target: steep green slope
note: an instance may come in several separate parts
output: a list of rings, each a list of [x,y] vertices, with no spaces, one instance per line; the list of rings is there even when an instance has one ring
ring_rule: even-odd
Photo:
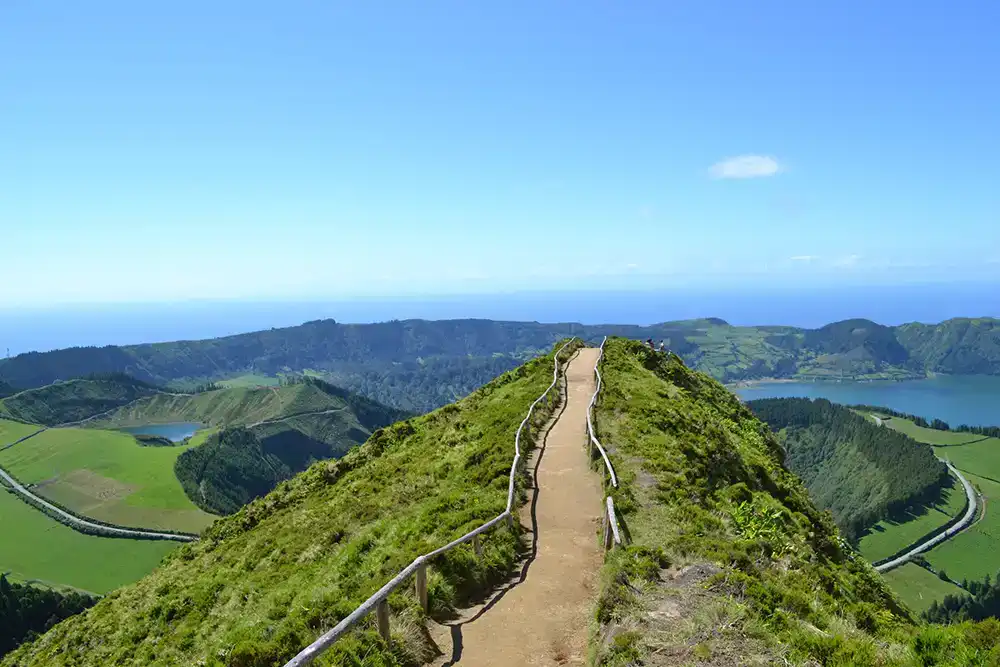
[[[10,418],[33,423],[55,425],[80,421],[127,404],[143,397],[156,394],[159,390],[152,385],[123,374],[109,374],[87,378],[74,379],[20,392],[0,401],[0,417]]]
[[[22,390],[92,373],[124,372],[150,382],[190,387],[208,380],[274,378],[280,374],[312,372],[388,405],[423,412],[452,401],[550,346],[559,338],[574,335],[595,343],[606,335],[662,341],[690,365],[726,382],[767,377],[838,378],[893,378],[922,377],[929,371],[944,373],[1000,373],[999,319],[955,319],[936,325],[913,324],[890,328],[865,320],[849,320],[813,330],[776,326],[738,327],[715,318],[661,323],[647,327],[620,325],[540,324],[536,322],[499,322],[486,320],[396,321],[374,324],[341,324],[330,320],[215,339],[120,347],[78,348],[20,355],[0,362],[0,380]]]
[[[23,646],[6,658],[2,665],[189,665],[261,667],[280,664],[346,615],[418,555],[443,544],[502,512],[505,506],[514,435],[529,406],[551,382],[552,354],[506,373],[458,403],[376,432],[369,441],[337,461],[321,462],[235,514],[215,523],[198,542],[182,546],[146,579],[108,595],[93,608],[56,626],[39,640]],[[484,558],[477,559],[468,545],[449,552],[433,563],[429,579],[431,608],[438,611],[454,606],[476,590],[507,575],[516,559],[517,542],[507,529],[500,528],[484,536]],[[314,664],[324,665],[403,665],[425,647],[416,626],[420,614],[409,590],[390,596],[396,633],[392,649],[384,648],[370,621]],[[537,426],[548,416],[539,412]]]
[[[895,516],[899,517],[912,505],[935,504],[953,483],[945,465],[936,458],[930,446],[920,443],[890,429],[880,427],[847,408],[823,399],[764,399],[747,403],[754,414],[776,431],[786,453],[786,466],[803,480],[814,502],[822,508],[831,510],[838,525],[846,538],[853,542],[878,521]]]
[[[657,354],[638,343],[610,340],[602,364],[605,386],[597,410],[597,429],[609,449],[621,481],[613,495],[630,545],[607,558],[596,613],[598,628],[592,637],[597,665],[752,664],[899,665],[991,665],[1000,659],[1000,623],[938,627],[920,626],[892,594],[878,574],[841,539],[829,513],[817,511],[800,480],[782,466],[782,448],[767,427],[718,383],[687,368],[676,356]]]

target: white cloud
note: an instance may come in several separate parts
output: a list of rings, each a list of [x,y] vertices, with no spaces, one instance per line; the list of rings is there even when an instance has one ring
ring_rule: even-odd
[[[852,254],[838,259],[833,263],[835,267],[849,268],[857,265],[862,258],[862,256],[857,254]]]
[[[810,255],[800,255],[796,256],[790,257],[790,260],[796,262],[811,262],[820,259],[820,256]]]
[[[725,159],[717,163],[710,168],[710,173],[714,179],[740,179],[771,176],[781,171],[781,166],[774,157],[760,155],[743,155]]]

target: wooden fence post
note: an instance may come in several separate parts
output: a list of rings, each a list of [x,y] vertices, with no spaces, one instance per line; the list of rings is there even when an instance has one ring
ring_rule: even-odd
[[[612,534],[610,523],[606,511],[602,520],[603,528],[603,546],[606,551],[611,548]]]
[[[475,554],[478,558],[482,558],[483,552],[481,542],[478,534],[474,536],[472,541]]]
[[[390,642],[389,607],[387,600],[384,599],[379,601],[376,607],[376,615],[378,630],[380,635],[387,644]]]
[[[417,569],[415,578],[416,594],[422,610],[426,613],[428,609],[427,568],[425,564]]]

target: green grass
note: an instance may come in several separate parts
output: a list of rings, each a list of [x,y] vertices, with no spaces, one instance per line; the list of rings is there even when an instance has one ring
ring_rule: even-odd
[[[980,580],[988,574],[994,578],[1000,570],[1000,564],[994,556],[1000,552],[1000,483],[994,480],[1000,480],[1000,440],[969,433],[942,431],[918,426],[903,418],[893,417],[886,424],[920,441],[934,445],[937,455],[952,462],[985,497],[986,516],[970,528],[924,554],[928,562],[936,569],[943,569],[954,580]]]
[[[963,445],[980,441],[988,442],[992,440],[994,445],[1000,445],[1000,440],[993,438],[985,438],[978,434],[950,431],[944,431],[918,426],[911,421],[903,418],[885,416],[884,421],[885,425],[909,436],[918,441],[934,445]],[[957,449],[948,451],[959,451]]]
[[[311,384],[302,383],[280,387],[239,387],[201,393],[190,396],[156,395],[129,405],[94,424],[103,427],[113,426],[118,427],[182,421],[190,421],[216,426],[240,424],[246,425],[261,421],[284,417],[290,414],[336,409],[344,407],[344,401],[328,394]]]
[[[552,379],[552,355],[508,372],[456,404],[378,431],[367,443],[338,460],[321,462],[229,517],[217,521],[198,542],[182,546],[155,573],[101,601],[97,606],[56,626],[42,638],[8,656],[3,665],[189,665],[259,667],[279,665],[340,620],[420,554],[444,544],[501,512],[505,506],[514,435],[527,409]],[[484,557],[477,560],[470,545],[448,552],[432,564],[429,575],[431,613],[440,615],[474,593],[509,576],[516,559],[519,541],[503,526],[483,537]],[[359,629],[339,641],[316,665],[401,665],[414,662],[427,645],[416,628],[421,616],[409,582],[389,598],[395,642],[386,650],[368,617]],[[540,413],[535,430],[547,416]]]
[[[267,387],[274,386],[278,386],[280,382],[279,378],[257,374],[246,374],[218,381],[217,384],[229,388]]]
[[[3,447],[40,430],[40,426],[25,424],[18,422],[0,419],[0,447]]]
[[[941,500],[935,505],[906,513],[908,519],[902,522],[888,521],[881,521],[860,539],[857,548],[864,557],[874,562],[888,557],[948,523],[951,519],[959,515],[964,511],[966,503],[965,493],[960,483],[956,480],[954,485],[943,492]]]
[[[988,573],[991,577],[996,577],[1000,567],[997,555],[1000,551],[1000,484],[972,474],[964,473],[968,479],[985,497],[986,516],[970,528],[924,554],[928,562],[936,569],[944,569],[951,578],[960,581],[965,580],[982,580]]]
[[[947,595],[965,595],[964,591],[950,582],[944,581],[924,568],[912,563],[907,563],[884,574],[883,577],[906,604],[915,611],[922,612],[929,608],[934,601],[940,601]]]
[[[0,572],[8,572],[14,578],[21,581],[40,580],[48,585],[59,587],[65,586],[101,594],[139,579],[152,570],[166,554],[178,546],[172,542],[117,539],[84,535],[51,519],[0,487],[0,527],[2,534],[0,541]]]
[[[185,447],[143,447],[130,435],[119,432],[91,429],[68,428],[49,430],[0,453],[0,465],[26,485],[36,485],[34,491],[82,515],[124,526],[197,532],[211,523],[213,517],[199,509],[188,499],[174,473],[174,462]]]
[[[845,547],[828,512],[817,511],[800,480],[780,465],[781,449],[773,434],[718,383],[685,367],[677,357],[654,354],[640,344],[613,339],[607,345],[602,367],[606,386],[598,405],[597,426],[602,440],[611,447],[621,486],[613,493],[630,545],[609,555],[604,568],[592,636],[592,659],[598,665],[657,664],[666,655],[670,664],[692,664],[710,658],[716,664],[927,665],[994,665],[1000,657],[1000,626],[995,622],[939,627],[919,626],[875,570]],[[688,584],[676,583],[693,565],[709,574]]]

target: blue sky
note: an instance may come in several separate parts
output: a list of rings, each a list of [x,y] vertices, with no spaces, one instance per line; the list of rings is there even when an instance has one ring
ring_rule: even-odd
[[[995,3],[829,2],[504,2],[353,3],[228,1],[33,3],[17,0],[0,6],[0,245],[0,306],[203,298],[309,298],[597,287],[889,284],[928,280],[1000,280],[1000,78],[999,4]]]

